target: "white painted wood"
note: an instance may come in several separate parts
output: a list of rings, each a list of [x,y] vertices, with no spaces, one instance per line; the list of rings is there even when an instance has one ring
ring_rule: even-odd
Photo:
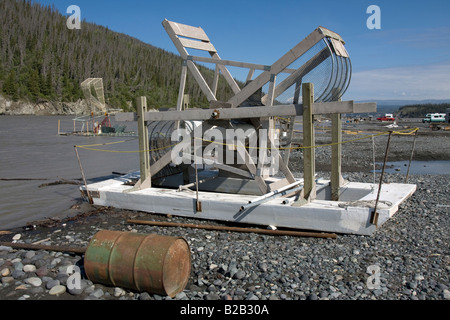
[[[320,33],[327,37],[335,39],[341,41],[344,45],[345,43],[341,36],[338,34],[328,29],[323,27],[319,27],[318,30]]]
[[[163,22],[163,25],[171,26],[170,27],[174,32],[174,34],[181,36],[200,40],[205,41],[209,41],[209,38],[201,27],[195,27],[183,24],[170,21],[169,22],[166,18]]]
[[[328,47],[326,47],[309,60],[295,71],[288,77],[276,86],[274,93],[274,98],[277,98],[279,96],[307,74],[313,69],[327,58],[329,57],[330,53]],[[262,97],[262,101],[265,105],[268,98],[268,94]]]
[[[180,112],[176,111],[150,112],[145,113],[145,120],[152,121],[201,120],[208,120],[213,119],[213,112],[219,112],[217,119],[231,119],[248,118],[271,117],[279,116],[280,117],[286,117],[303,115],[303,105],[299,104],[293,104],[289,105],[281,105],[258,107],[226,108],[221,108],[213,110],[207,109],[193,109],[185,110]],[[352,101],[314,103],[314,107],[313,114],[354,113],[371,112],[376,111],[376,103],[355,103]],[[116,121],[136,121],[136,114],[132,112],[125,112],[123,113],[118,113],[114,116]]]
[[[189,48],[211,52],[217,52],[213,45],[209,42],[204,42],[188,39],[182,38],[180,38],[178,39],[184,48]]]
[[[232,76],[229,71],[224,65],[220,64],[217,65],[225,79],[235,94],[239,92],[241,90],[235,80]],[[220,57],[216,51],[215,53],[211,53],[211,56],[215,59],[219,60],[220,62]]]
[[[171,22],[165,19],[162,23],[167,33],[171,39],[183,59],[187,61],[187,65],[192,74],[194,78],[209,101],[217,100],[215,96],[198,69],[192,60],[187,60],[188,55],[188,54],[181,41],[175,31],[179,25]]]
[[[184,95],[186,82],[187,74],[187,62],[185,61],[183,61],[182,69],[181,74],[180,82],[179,93],[177,103],[177,110],[179,111],[183,110],[182,106],[183,106]]]
[[[290,65],[313,46],[325,36],[320,33],[318,29],[316,29],[302,41],[293,48],[271,66],[270,71],[266,71],[261,74],[249,84],[241,90],[241,92],[230,98],[228,102],[235,106],[239,105],[260,88],[270,81],[271,74],[277,75],[285,69]]]
[[[245,224],[270,225],[289,228],[364,235],[372,235],[377,228],[369,223],[372,209],[377,194],[376,185],[364,183],[348,182],[343,191],[347,199],[343,201],[314,200],[310,203],[300,207],[282,204],[283,198],[275,199],[242,213],[240,211],[240,207],[259,196],[242,195],[199,191],[199,196],[202,200],[202,214],[195,211],[195,193],[187,192],[177,192],[176,190],[160,188],[153,188],[126,193],[131,187],[123,184],[127,179],[136,178],[136,172],[127,176],[100,182],[88,185],[88,189],[99,194],[98,198],[93,199],[95,205],[108,206],[124,209],[155,213],[170,214],[178,216],[191,217],[229,222],[237,222]],[[417,186],[408,184],[397,184],[391,183],[383,186],[380,198],[380,214],[378,228],[398,211],[398,206],[415,192]],[[323,185],[330,181],[318,181]]]

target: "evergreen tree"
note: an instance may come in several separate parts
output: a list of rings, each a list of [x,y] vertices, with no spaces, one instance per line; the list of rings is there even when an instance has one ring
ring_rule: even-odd
[[[40,94],[40,78],[39,74],[37,70],[32,70],[29,76],[28,81],[28,89],[31,95],[31,98],[35,101],[37,100]]]
[[[88,78],[102,78],[105,85],[105,99],[113,107],[117,108],[121,107],[128,108],[138,95],[147,95],[149,105],[156,107],[174,107],[177,100],[182,59],[178,56],[123,34],[114,32],[104,27],[82,21],[80,30],[68,30],[66,26],[67,17],[60,14],[54,7],[41,5],[30,0],[0,0],[0,83],[6,76],[2,90],[7,95],[22,99],[31,99],[36,101],[39,97],[64,101],[75,101],[84,97],[79,84]],[[185,93],[190,95],[190,107],[208,107],[208,103],[196,82],[189,74]],[[226,101],[233,93],[222,76],[219,81],[217,96],[219,100]],[[203,67],[199,67],[205,79],[211,84],[214,71]],[[9,72],[15,70],[14,78]]]
[[[3,85],[3,92],[7,95],[13,98],[14,101],[17,101],[19,97],[18,96],[18,88],[16,80],[16,74],[13,68],[10,72]]]

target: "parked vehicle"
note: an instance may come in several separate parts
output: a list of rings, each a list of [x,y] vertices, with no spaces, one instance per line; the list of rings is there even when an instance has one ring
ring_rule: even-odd
[[[394,119],[393,114],[385,114],[385,116],[377,118],[377,120],[382,121],[395,121],[395,117]]]
[[[444,113],[434,113],[432,114],[427,114],[423,120],[421,121],[424,123],[444,123],[446,118],[446,114]]]

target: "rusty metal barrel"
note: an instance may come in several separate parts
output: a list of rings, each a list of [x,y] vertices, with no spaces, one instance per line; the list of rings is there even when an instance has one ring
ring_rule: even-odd
[[[184,289],[188,281],[191,269],[191,260],[189,244],[183,238],[163,236],[152,234],[143,234],[128,232],[102,230],[94,235],[89,244],[84,257],[84,266],[87,277],[92,281],[106,285],[120,287],[141,292],[153,293],[173,297]]]

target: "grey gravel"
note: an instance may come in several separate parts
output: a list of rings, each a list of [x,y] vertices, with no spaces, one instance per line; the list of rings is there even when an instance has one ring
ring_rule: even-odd
[[[65,287],[67,283],[67,265],[80,265],[83,289],[78,292],[67,289],[57,299],[188,300],[450,300],[449,281],[450,266],[449,237],[450,180],[447,175],[410,175],[408,183],[417,184],[417,190],[407,201],[400,205],[398,212],[371,236],[347,235],[338,235],[337,239],[307,238],[283,236],[276,236],[183,228],[167,228],[139,225],[128,225],[125,221],[129,218],[200,224],[215,224],[215,222],[107,208],[70,223],[60,222],[28,232],[16,230],[9,236],[1,236],[0,241],[10,241],[15,234],[21,233],[20,242],[32,243],[47,238],[50,245],[75,246],[85,247],[94,234],[103,229],[140,232],[182,237],[188,242],[191,249],[191,273],[185,290],[172,298],[150,293],[141,293],[125,288],[110,287],[88,281],[83,271],[83,257],[79,255],[46,251],[19,250],[0,246],[0,270],[7,268],[11,273],[0,278],[0,300],[35,299],[44,299],[49,296],[49,290],[59,285]],[[360,143],[343,145],[344,155],[343,163],[360,171],[348,170],[344,171],[345,178],[350,181],[373,182],[374,176],[370,171],[372,153],[352,157],[352,152],[357,155]],[[411,137],[394,138],[391,160],[408,157]],[[441,144],[437,142],[427,143],[426,136],[417,140],[418,155],[423,155],[427,145],[437,149]],[[318,168],[329,159],[329,150],[317,149]],[[404,182],[405,176],[399,173],[389,174],[385,174],[385,182]],[[29,276],[39,278],[44,282],[38,288],[25,284]],[[377,158],[381,160],[384,150],[385,137],[379,137]],[[372,274],[367,273],[368,266],[378,266],[380,271],[375,282]],[[25,265],[35,265],[35,273],[22,271]],[[292,159],[301,158],[302,153],[297,151],[292,153]],[[317,175],[329,179],[329,172],[321,171]],[[442,150],[448,145],[448,137],[443,137]],[[87,207],[86,212],[95,212],[98,208]],[[300,169],[293,175],[301,177]],[[438,156],[443,150],[432,154]]]

